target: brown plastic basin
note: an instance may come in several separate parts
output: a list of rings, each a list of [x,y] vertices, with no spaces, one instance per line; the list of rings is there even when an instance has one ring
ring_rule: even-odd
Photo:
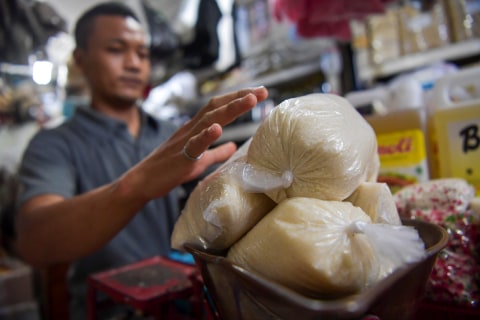
[[[424,260],[398,270],[372,287],[357,294],[334,300],[320,300],[307,297],[256,274],[250,272],[232,263],[221,254],[214,254],[186,244],[185,249],[192,254],[201,273],[206,287],[220,318],[224,320],[287,319],[317,319],[321,320],[332,319],[361,319],[367,315],[376,315],[382,320],[393,320],[412,319],[418,306],[424,295],[424,290],[438,252],[446,246],[448,239],[448,233],[440,226],[417,220],[403,220],[403,224],[415,227],[425,244],[427,255]]]

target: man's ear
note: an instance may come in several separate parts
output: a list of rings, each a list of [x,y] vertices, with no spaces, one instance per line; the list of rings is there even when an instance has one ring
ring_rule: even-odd
[[[75,64],[80,70],[83,70],[85,57],[85,53],[84,49],[79,48],[75,48],[73,52],[73,56]]]

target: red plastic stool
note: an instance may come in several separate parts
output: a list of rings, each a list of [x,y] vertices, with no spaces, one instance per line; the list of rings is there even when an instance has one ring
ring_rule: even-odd
[[[195,265],[181,263],[164,257],[156,256],[133,264],[91,275],[88,279],[88,291],[87,302],[88,320],[94,320],[97,316],[97,293],[101,292],[108,296],[113,303],[127,305],[136,311],[151,316],[155,319],[180,319],[172,301],[179,299],[191,300],[194,319],[202,319],[204,311],[202,305],[203,300],[201,296],[203,283]]]

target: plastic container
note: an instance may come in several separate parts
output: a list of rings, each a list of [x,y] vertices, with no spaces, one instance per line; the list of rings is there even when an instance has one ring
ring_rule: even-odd
[[[231,263],[222,254],[210,253],[186,244],[185,249],[193,255],[202,275],[205,285],[220,319],[238,320],[273,319],[320,319],[324,320],[341,319],[361,319],[367,315],[374,315],[383,320],[392,320],[413,319],[418,306],[422,300],[426,284],[438,252],[446,246],[448,239],[448,235],[444,229],[434,224],[416,220],[403,220],[403,224],[414,226],[418,231],[426,246],[427,256],[424,260],[398,270],[372,287],[357,294],[334,300],[321,300],[309,298]]]
[[[433,178],[452,177],[463,178],[475,187],[477,196],[480,196],[480,86],[479,82],[480,76],[480,67],[466,69],[440,79],[435,83],[429,108],[429,133],[431,149],[431,173]]]

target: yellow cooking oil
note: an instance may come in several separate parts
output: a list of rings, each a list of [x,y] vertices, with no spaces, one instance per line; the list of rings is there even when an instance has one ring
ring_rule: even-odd
[[[420,182],[426,182],[429,178],[429,173],[426,140],[425,135],[426,111],[422,108],[408,108],[398,110],[390,111],[384,114],[370,115],[364,117],[373,128],[377,136],[378,150],[380,161],[380,168],[377,181],[384,182],[388,184],[392,192],[396,192],[404,186]]]

